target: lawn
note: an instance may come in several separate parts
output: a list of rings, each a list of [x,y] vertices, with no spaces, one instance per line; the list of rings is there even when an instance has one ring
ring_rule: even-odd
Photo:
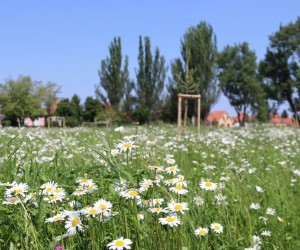
[[[21,129],[5,128],[0,130],[0,249],[128,249],[168,249],[172,250],[219,249],[300,249],[300,130],[296,128],[266,126],[254,128],[202,128],[200,140],[194,135],[195,129],[189,128],[189,134],[179,140],[176,137],[176,127],[171,125],[136,126],[109,128],[41,129]]]

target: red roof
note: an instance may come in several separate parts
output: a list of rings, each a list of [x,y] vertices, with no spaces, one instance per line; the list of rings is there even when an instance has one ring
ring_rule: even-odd
[[[210,115],[209,113],[206,119],[209,122],[218,121],[224,116],[222,115],[226,115],[229,116],[227,112],[225,111],[213,111],[215,112],[211,112]]]
[[[275,124],[284,124],[290,126],[296,125],[295,121],[293,121],[293,118],[289,117],[285,118],[281,118],[276,114],[275,116],[274,114],[271,120],[272,123]]]

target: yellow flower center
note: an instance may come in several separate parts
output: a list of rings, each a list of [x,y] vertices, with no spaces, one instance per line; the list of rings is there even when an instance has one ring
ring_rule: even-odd
[[[90,214],[94,214],[94,216],[97,212],[97,210],[92,208],[91,210],[90,208]]]
[[[218,231],[219,229],[220,231],[220,226],[216,225],[215,224],[214,229]]]
[[[61,216],[57,216],[52,219],[55,221],[62,220],[64,218]]]
[[[56,192],[57,193],[61,193],[62,191],[62,189],[56,189],[55,193]]]
[[[183,179],[179,179],[178,181],[179,183],[183,183],[185,181]]]
[[[143,200],[143,204],[146,204],[144,205],[148,204],[148,200]]]
[[[88,181],[88,180],[84,178],[80,181],[83,183],[87,183]]]
[[[131,196],[135,196],[139,193],[136,191],[130,191],[127,193]]]
[[[78,223],[78,219],[76,216],[72,221],[71,225],[72,223],[72,227],[76,227]]]
[[[115,243],[115,246],[124,246],[125,244],[125,242],[121,240],[117,240]]]
[[[175,167],[170,167],[170,171],[174,171],[175,169]]]
[[[17,200],[15,199],[11,199],[9,202],[12,204],[16,203]]]
[[[94,186],[88,186],[87,189],[90,190],[94,188]]]
[[[206,181],[205,186],[210,187],[214,184],[211,182],[207,182]]]
[[[180,204],[176,204],[174,208],[176,211],[182,210],[183,208],[184,207]]]
[[[53,196],[49,199],[52,201],[56,200],[57,198],[57,196]]]
[[[102,204],[99,206],[101,210],[106,210],[107,208],[108,207],[104,204]]]
[[[178,186],[174,187],[178,190],[183,190],[183,187],[181,186],[176,185]]]
[[[166,220],[167,222],[171,222],[170,223],[175,221],[176,219],[176,217],[167,217]]]
[[[157,211],[161,211],[163,209],[160,207],[156,207],[155,210]]]
[[[47,189],[46,187],[46,192],[50,192],[54,189],[52,187],[48,187]]]
[[[206,230],[202,229],[200,229],[199,232],[200,235],[205,235],[206,234]]]
[[[125,143],[124,146],[126,148],[130,148],[132,146],[131,143]]]
[[[18,194],[22,193],[22,189],[19,189],[15,190],[15,193]]]
[[[77,191],[78,193],[82,193],[84,191],[82,189],[78,189]]]
[[[159,203],[160,201],[160,199],[154,199],[154,202]]]

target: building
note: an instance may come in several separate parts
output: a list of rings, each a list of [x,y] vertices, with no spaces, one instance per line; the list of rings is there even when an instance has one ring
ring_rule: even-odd
[[[234,123],[234,121],[232,117],[225,111],[214,111],[209,114],[206,119],[206,124],[210,125],[219,126],[228,127],[232,127]]]

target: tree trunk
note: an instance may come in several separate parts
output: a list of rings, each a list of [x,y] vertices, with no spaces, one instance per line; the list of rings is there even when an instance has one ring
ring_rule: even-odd
[[[296,122],[298,127],[300,126],[300,117],[298,115],[297,109],[295,104],[292,99],[292,97],[288,96],[287,100],[293,113],[294,113],[295,119]]]
[[[184,116],[184,135],[186,135],[187,120],[188,106],[188,102],[187,98],[185,98],[184,107],[185,105]]]

